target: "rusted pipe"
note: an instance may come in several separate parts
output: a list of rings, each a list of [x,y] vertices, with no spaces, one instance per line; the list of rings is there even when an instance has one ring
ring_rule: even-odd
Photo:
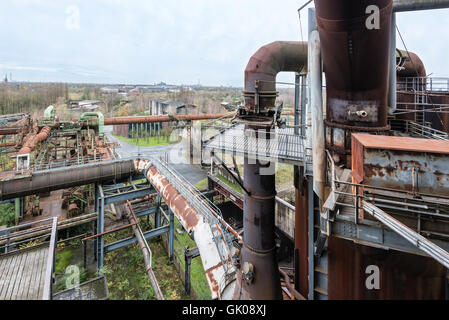
[[[302,300],[302,301],[306,300],[304,296],[302,295],[297,291],[293,288],[290,282],[290,277],[280,268],[279,267],[279,271],[282,276],[283,276],[284,280],[284,281],[289,292],[294,296],[296,300]]]
[[[40,133],[36,135],[32,135],[28,136],[23,146],[19,151],[18,154],[20,155],[24,154],[28,154],[35,149],[36,145],[40,142],[44,141],[49,137],[51,129],[53,128],[49,127],[44,127],[40,132]]]
[[[8,142],[4,143],[2,143],[1,142],[0,147],[11,147],[16,145],[16,143],[14,142]]]
[[[236,113],[220,113],[218,114],[208,114],[186,115],[166,115],[158,116],[136,117],[127,117],[105,118],[104,121],[104,125],[109,125],[132,124],[149,123],[160,122],[183,121],[208,120],[212,119],[227,118],[232,118]]]
[[[244,90],[245,102],[245,106],[250,110],[257,113],[254,107],[258,106],[260,112],[264,112],[267,109],[273,109],[277,95],[276,90],[276,77],[279,72],[301,72],[307,64],[307,42],[281,41],[277,41],[261,47],[250,59],[245,71],[245,86]]]
[[[128,200],[124,206],[128,213],[128,218],[132,225],[133,230],[136,238],[139,244],[141,251],[142,251],[146,269],[146,272],[148,276],[154,291],[155,295],[158,300],[165,300],[161,290],[156,277],[153,271],[152,266],[151,252],[147,242],[143,235],[142,231],[140,228],[137,217],[136,217],[131,205],[131,204]]]
[[[345,0],[315,0],[316,16],[322,49],[322,53],[327,90],[327,119],[326,124],[333,127],[348,128],[371,127],[381,131],[387,128],[388,105],[387,101],[388,95],[389,59],[392,7],[392,0],[362,0],[349,2]],[[369,15],[365,12],[369,6],[375,6],[380,9],[379,26],[369,26],[374,29],[368,29],[367,22]]]
[[[396,56],[398,63],[397,68],[398,66],[397,75],[399,77],[427,77],[426,70],[424,64],[418,55],[414,53],[409,51],[402,50],[396,49]]]

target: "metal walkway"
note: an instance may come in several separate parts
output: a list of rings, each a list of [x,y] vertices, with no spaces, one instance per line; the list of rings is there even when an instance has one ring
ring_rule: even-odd
[[[276,161],[300,166],[312,162],[311,154],[305,146],[305,138],[299,135],[294,135],[294,128],[278,129],[273,129],[271,139],[267,139],[263,137],[257,138],[255,130],[245,130],[243,124],[238,124],[224,131],[205,142],[204,147],[218,154],[220,152],[228,153],[266,161]]]
[[[51,300],[52,296],[52,287],[55,259],[55,250],[57,239],[57,218],[53,218],[6,229],[0,231],[0,240],[7,243],[0,247],[6,253],[0,254],[0,300]],[[35,229],[49,230],[42,235],[36,235]],[[21,249],[21,245],[33,243],[34,241],[37,244]],[[22,229],[31,227],[31,229],[22,230]]]
[[[42,299],[43,291],[45,283],[45,275],[47,267],[48,249],[47,246],[21,253],[13,254],[0,259],[0,300],[38,300]]]

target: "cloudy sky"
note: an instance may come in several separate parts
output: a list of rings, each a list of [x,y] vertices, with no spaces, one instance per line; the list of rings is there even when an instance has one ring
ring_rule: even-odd
[[[113,0],[2,0],[0,15],[0,77],[12,73],[13,80],[28,81],[50,81],[120,83],[152,83],[162,81],[179,84],[224,85],[242,86],[244,69],[249,58],[261,45],[277,40],[301,40],[300,20],[296,11],[306,0]],[[449,61],[447,54],[449,47],[449,9],[423,12],[398,14],[398,24],[408,49],[419,54],[427,67],[427,71],[435,76],[449,76]],[[307,40],[307,10],[303,10],[301,21],[303,38]],[[282,81],[291,80],[292,76],[287,74],[280,77]],[[404,47],[398,37],[398,47]]]

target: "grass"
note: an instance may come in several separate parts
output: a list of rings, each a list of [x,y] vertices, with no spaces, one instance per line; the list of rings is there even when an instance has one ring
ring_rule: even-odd
[[[57,274],[64,274],[67,267],[68,266],[70,265],[73,254],[74,253],[70,250],[61,250],[56,253],[56,261],[55,270]]]
[[[145,269],[142,253],[138,244],[134,245],[111,252],[105,255],[104,272],[107,278],[109,291],[111,300],[145,300],[156,299],[154,292]],[[170,263],[167,251],[160,240],[153,239],[148,242],[152,251],[153,267],[154,272],[165,299],[168,300],[187,300],[191,298],[184,294],[184,284],[173,263]],[[133,235],[129,229],[115,234],[106,236],[104,240],[108,243]],[[151,226],[152,218],[149,225],[145,219],[141,219],[141,226],[145,226],[147,230]],[[179,254],[176,250],[177,246],[175,240],[175,251]]]
[[[208,180],[207,178],[203,180],[202,180],[196,184],[195,185],[194,187],[201,191],[202,190],[203,190],[207,189],[208,185]]]
[[[291,165],[282,164],[278,164],[276,174],[276,185],[283,185],[287,184],[291,185],[293,184],[294,176],[294,167]]]
[[[236,191],[240,193],[244,193],[243,192],[242,188],[238,185],[230,181],[226,178],[223,176],[219,174],[218,173],[216,177],[221,181]]]
[[[158,137],[136,138],[127,138],[115,135],[113,136],[117,138],[120,140],[132,145],[136,146],[145,147],[160,146],[173,144],[178,142],[178,140],[173,141],[165,137]]]
[[[196,258],[192,259],[191,266],[191,286],[197,295],[199,300],[211,300],[211,295],[200,256]],[[174,251],[178,262],[182,271],[185,272],[184,249],[187,245],[190,248],[195,248],[196,244],[190,237],[186,232],[179,234],[175,231]],[[175,220],[175,230],[181,227],[176,218]]]

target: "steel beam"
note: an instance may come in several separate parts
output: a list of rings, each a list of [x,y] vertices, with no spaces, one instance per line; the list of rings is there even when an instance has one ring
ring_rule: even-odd
[[[158,193],[154,190],[153,186],[141,189],[117,194],[108,196],[105,196],[104,200],[105,204],[106,205],[119,202],[135,199],[144,197],[148,195],[154,194]]]
[[[156,213],[157,209],[154,207],[155,208],[151,208],[143,211],[137,212],[136,213],[136,217],[137,217],[140,218],[138,217],[148,216],[152,214]]]
[[[133,244],[137,242],[137,241],[136,237],[131,237],[113,243],[105,246],[104,248],[104,252],[107,253],[126,247]],[[155,229],[154,229],[144,233],[144,237],[148,240],[166,233],[170,232],[170,226],[168,225]]]

